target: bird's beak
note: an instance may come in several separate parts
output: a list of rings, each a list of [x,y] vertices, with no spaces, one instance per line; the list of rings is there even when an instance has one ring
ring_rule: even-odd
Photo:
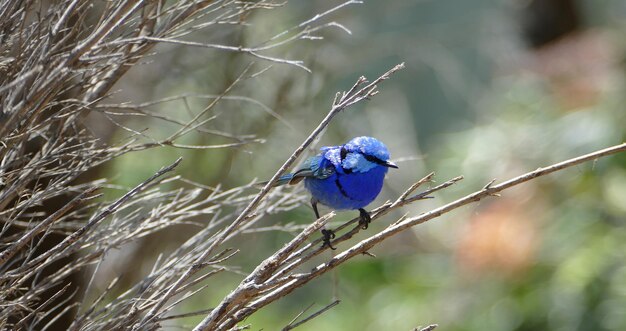
[[[399,168],[396,164],[390,161],[385,161],[384,166],[397,169]]]

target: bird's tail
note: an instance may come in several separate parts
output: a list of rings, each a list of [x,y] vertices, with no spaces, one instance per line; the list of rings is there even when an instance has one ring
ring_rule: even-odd
[[[273,187],[285,185],[290,183],[294,177],[294,174],[287,174],[278,178],[278,179],[273,185]],[[263,182],[259,182],[254,185],[260,188],[264,187],[269,181],[265,181]]]

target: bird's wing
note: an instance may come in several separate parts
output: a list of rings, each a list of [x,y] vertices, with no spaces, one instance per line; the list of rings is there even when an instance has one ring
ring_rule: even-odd
[[[330,177],[335,171],[334,167],[331,162],[327,160],[322,155],[318,155],[307,159],[301,168],[295,172],[289,182],[289,184],[295,184],[308,177],[313,177],[319,179],[324,179]]]

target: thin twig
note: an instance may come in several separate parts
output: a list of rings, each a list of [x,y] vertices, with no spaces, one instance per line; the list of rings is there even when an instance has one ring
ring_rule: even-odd
[[[321,309],[305,318],[297,323],[293,323],[294,321],[288,325],[283,328],[282,331],[288,331],[293,329],[319,316],[328,310],[332,308],[340,303],[340,300],[335,300]]]
[[[4,264],[37,235],[51,226],[55,222],[65,214],[86,200],[94,197],[89,196],[99,188],[96,187],[91,187],[86,190],[74,198],[69,202],[38,224],[16,241],[10,246],[0,253],[0,265]]]

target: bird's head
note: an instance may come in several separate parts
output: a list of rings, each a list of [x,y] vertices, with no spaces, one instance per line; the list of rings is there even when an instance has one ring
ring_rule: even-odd
[[[351,139],[347,144],[341,146],[340,157],[343,167],[348,169],[355,168],[361,168],[363,160],[364,160],[373,165],[377,165],[394,168],[398,168],[398,166],[392,162],[389,161],[390,156],[387,147],[380,141],[372,137],[362,136]]]

